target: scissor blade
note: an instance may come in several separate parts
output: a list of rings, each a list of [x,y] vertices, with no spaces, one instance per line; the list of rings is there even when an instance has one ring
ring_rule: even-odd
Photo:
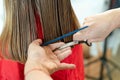
[[[71,41],[73,42],[69,42],[58,48],[59,50],[63,49],[67,47],[71,47],[77,44],[79,44],[79,41]]]

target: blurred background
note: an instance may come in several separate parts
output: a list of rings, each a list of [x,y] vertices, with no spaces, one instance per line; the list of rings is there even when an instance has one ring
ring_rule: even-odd
[[[85,80],[120,80],[120,75],[119,77],[120,71],[120,30],[118,29],[114,31],[113,31],[106,40],[102,42],[96,43],[93,44],[92,47],[89,47],[83,44],[84,54],[83,53],[84,57],[85,73]],[[120,0],[71,0],[72,6],[79,21],[82,26],[82,22],[83,23],[85,17],[86,17],[100,13],[101,13],[107,10],[114,8],[120,7]],[[2,31],[3,30],[5,15],[3,4],[3,0],[0,0],[0,35]]]
[[[120,80],[120,75],[119,77],[120,71],[120,30],[118,29],[114,31],[113,31],[106,40],[102,42],[96,43],[93,44],[92,47],[89,47],[85,45],[83,45],[84,53],[84,57],[85,73],[85,80]],[[120,7],[120,0],[89,0],[71,0],[72,5],[75,12],[81,25],[82,25],[83,22],[85,17],[86,17],[98,14],[99,13],[101,13],[107,10]]]
[[[5,18],[4,19],[5,15],[4,17],[4,11],[3,0],[0,0],[0,35],[3,29],[4,20]]]

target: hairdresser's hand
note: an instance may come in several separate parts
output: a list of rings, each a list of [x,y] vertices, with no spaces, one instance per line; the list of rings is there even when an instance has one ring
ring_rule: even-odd
[[[83,26],[90,26],[84,30],[77,33],[73,36],[73,39],[76,40],[88,40],[88,42],[95,42],[102,41],[116,28],[120,26],[120,9],[118,10],[111,10],[97,15],[85,18]]]
[[[53,49],[62,45],[64,43],[57,43],[49,45],[49,46],[42,47],[38,46],[42,43],[41,40],[37,40],[33,41],[29,46],[28,51],[28,57],[27,61],[25,65],[25,73],[30,70],[30,69],[35,68],[43,70],[43,72],[48,73],[46,74],[51,74],[56,71],[58,70],[67,69],[71,69],[75,68],[75,65],[74,64],[60,63],[60,60],[62,60],[68,56],[70,55],[71,51],[71,49],[70,48],[66,48],[66,49],[60,51],[56,51],[55,53],[52,52],[52,48]]]

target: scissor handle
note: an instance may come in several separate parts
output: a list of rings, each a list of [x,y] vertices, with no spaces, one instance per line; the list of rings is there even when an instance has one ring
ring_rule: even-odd
[[[88,46],[92,46],[92,43],[88,43],[88,40],[82,40],[84,41],[79,41],[79,44],[84,43]]]
[[[86,41],[77,41],[76,43],[72,42],[69,42],[64,45],[53,50],[53,52],[59,49],[59,50],[63,49],[67,47],[71,47],[78,44],[84,43],[89,46],[92,46],[92,43],[88,43],[88,40],[84,40]]]
[[[86,42],[86,45],[91,46],[92,46],[92,43],[90,43]]]

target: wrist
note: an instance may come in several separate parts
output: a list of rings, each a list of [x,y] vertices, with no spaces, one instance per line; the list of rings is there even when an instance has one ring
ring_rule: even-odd
[[[49,71],[45,68],[42,66],[43,65],[39,63],[39,66],[36,62],[28,61],[25,63],[24,74],[25,76],[32,72],[37,71],[43,72],[44,73],[48,75],[50,75]]]

